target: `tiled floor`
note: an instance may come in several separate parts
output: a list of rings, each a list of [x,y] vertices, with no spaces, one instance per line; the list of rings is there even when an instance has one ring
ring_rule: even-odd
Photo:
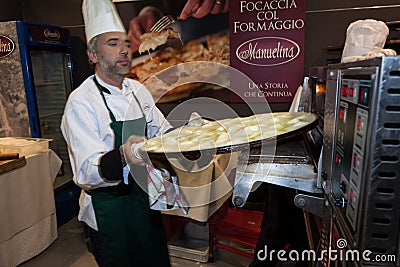
[[[87,250],[83,241],[83,228],[81,223],[74,218],[62,226],[58,228],[58,237],[53,244],[43,252],[34,258],[20,265],[20,267],[96,267],[97,265],[92,255]],[[206,263],[175,257],[171,257],[171,262],[173,267],[189,267],[193,266],[218,267],[224,267],[247,266],[250,261],[246,258],[224,251],[216,251],[216,260],[212,263],[204,262]]]

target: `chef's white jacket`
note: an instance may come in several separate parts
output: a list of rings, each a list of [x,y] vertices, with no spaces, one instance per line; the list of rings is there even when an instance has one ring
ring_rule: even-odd
[[[90,76],[76,89],[72,91],[67,101],[61,123],[61,129],[64,137],[68,145],[69,156],[73,173],[73,181],[83,189],[88,190],[98,187],[105,187],[117,185],[118,182],[105,180],[100,176],[99,169],[100,158],[106,153],[114,149],[114,134],[110,126],[111,121],[110,116],[99,91],[93,80],[94,76]],[[96,76],[99,83],[110,91],[108,92],[103,92],[108,105],[115,117],[117,121],[122,121],[140,118],[142,117],[142,110],[145,115],[147,123],[147,137],[149,138],[160,134],[171,128],[171,126],[160,111],[155,106],[152,96],[144,86],[135,80],[129,79],[124,79],[122,91],[116,87],[108,85],[102,81]],[[92,228],[97,230],[97,225],[92,204],[91,197],[82,190],[80,198],[80,208],[78,219],[86,223]],[[125,179],[129,172],[129,166],[126,166],[123,171]],[[133,91],[141,106],[139,106],[132,93]]]

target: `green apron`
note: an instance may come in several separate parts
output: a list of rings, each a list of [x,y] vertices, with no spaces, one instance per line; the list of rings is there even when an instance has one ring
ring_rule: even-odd
[[[111,267],[127,266],[142,266],[157,267],[170,266],[168,251],[160,212],[156,211],[150,210],[148,196],[137,184],[129,173],[129,184],[127,185],[122,182],[118,186],[96,189],[90,192],[94,209],[102,247],[107,265]],[[126,121],[117,121],[108,106],[103,93],[104,88],[94,79],[95,83],[99,89],[112,121],[110,126],[115,135],[115,139],[114,148],[117,148],[124,143],[131,134],[145,136],[146,130],[146,120],[142,110],[142,118]],[[134,166],[133,175],[147,181],[147,172],[145,167],[138,166]],[[136,102],[140,105],[135,95]]]

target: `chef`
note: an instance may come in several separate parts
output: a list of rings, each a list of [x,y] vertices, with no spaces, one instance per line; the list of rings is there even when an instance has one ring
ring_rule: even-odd
[[[62,119],[61,129],[68,146],[75,183],[83,189],[80,198],[80,208],[78,219],[84,222],[85,239],[99,266],[148,266],[155,267],[170,266],[168,251],[160,213],[149,209],[149,200],[147,195],[137,182],[146,178],[147,174],[143,161],[132,152],[131,148],[143,141],[144,137],[150,138],[156,134],[163,133],[171,127],[162,114],[155,106],[151,95],[139,82],[124,77],[130,70],[131,54],[130,43],[123,25],[111,0],[84,0],[82,7],[87,43],[87,56],[95,68],[95,74],[89,77],[69,95]],[[131,164],[125,164],[128,156]]]

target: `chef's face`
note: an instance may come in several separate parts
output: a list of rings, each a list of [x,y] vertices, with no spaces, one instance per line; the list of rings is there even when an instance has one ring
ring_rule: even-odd
[[[110,32],[108,33],[104,33],[98,36],[95,47],[95,52],[89,53],[89,57],[92,62],[95,63],[102,72],[107,75],[116,75],[123,76],[130,72],[130,68],[131,56],[130,41],[125,33],[119,32]]]

